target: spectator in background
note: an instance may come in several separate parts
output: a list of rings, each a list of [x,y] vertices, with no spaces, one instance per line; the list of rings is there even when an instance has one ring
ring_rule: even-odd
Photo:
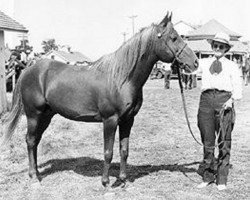
[[[28,51],[27,52],[27,61],[29,61],[35,59],[35,55],[33,49],[32,49]]]
[[[163,68],[165,72],[164,77],[164,88],[166,89],[170,89],[170,82],[172,70],[171,69],[171,64],[167,63],[162,63],[162,68]]]
[[[241,71],[243,78],[245,86],[247,86],[249,81],[250,64],[250,57],[248,54],[244,56],[243,59],[241,67]]]
[[[27,62],[27,55],[23,50],[20,54],[20,60],[25,66]]]
[[[26,67],[29,67],[33,65],[36,61],[36,57],[33,51],[33,49],[30,50],[26,53],[28,53],[27,56],[27,63]]]

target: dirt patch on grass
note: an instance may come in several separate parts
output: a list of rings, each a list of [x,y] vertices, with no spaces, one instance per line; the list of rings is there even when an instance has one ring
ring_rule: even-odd
[[[196,189],[196,185],[202,180],[198,172],[199,163],[202,159],[202,147],[195,142],[188,131],[183,112],[181,99],[177,80],[171,81],[171,90],[163,90],[163,80],[149,80],[144,88],[144,102],[142,108],[136,117],[130,139],[130,153],[128,161],[128,182],[124,188],[117,187],[106,189],[102,187],[101,182],[103,159],[103,149],[102,124],[93,124],[70,121],[59,116],[54,117],[51,124],[44,134],[43,138],[39,146],[39,153],[38,157],[39,169],[42,175],[42,179],[40,187],[31,183],[27,175],[28,161],[25,141],[26,121],[24,116],[8,148],[0,154],[0,199],[37,199],[41,200],[52,199],[160,199],[241,199],[250,199],[249,159],[250,149],[249,145],[250,141],[250,87],[244,87],[244,99],[236,105],[236,124],[233,134],[232,154],[231,161],[232,167],[230,172],[227,190],[219,192],[214,184],[202,190]],[[200,90],[199,87],[185,92],[191,124],[196,137],[200,139],[196,121]],[[110,172],[111,184],[115,182],[119,174],[119,160],[118,139],[116,139],[114,149],[114,156]]]

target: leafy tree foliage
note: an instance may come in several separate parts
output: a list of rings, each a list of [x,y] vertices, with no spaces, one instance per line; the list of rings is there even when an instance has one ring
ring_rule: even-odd
[[[55,39],[47,39],[49,40],[42,41],[42,47],[45,53],[49,52],[51,50],[58,50],[58,46],[55,41]]]

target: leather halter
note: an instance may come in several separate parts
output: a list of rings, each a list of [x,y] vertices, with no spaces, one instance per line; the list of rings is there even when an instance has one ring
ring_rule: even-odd
[[[167,46],[171,52],[174,56],[174,60],[172,62],[171,66],[173,66],[177,60],[178,64],[177,67],[178,65],[178,67],[183,64],[184,64],[185,67],[186,65],[186,64],[182,62],[181,63],[180,56],[186,47],[187,45],[187,43],[184,43],[183,47],[179,50],[176,52],[171,48],[170,47],[166,42],[166,44]],[[161,38],[162,36],[162,35],[166,32],[164,31],[160,33],[159,32],[157,36],[159,37],[157,38]]]

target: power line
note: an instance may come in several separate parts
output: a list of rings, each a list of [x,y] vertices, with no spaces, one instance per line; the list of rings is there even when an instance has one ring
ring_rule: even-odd
[[[135,25],[134,22],[136,17],[138,16],[136,15],[132,15],[128,17],[131,18],[132,22],[132,32],[134,36],[134,34],[135,30],[134,32],[135,27],[134,29]]]

